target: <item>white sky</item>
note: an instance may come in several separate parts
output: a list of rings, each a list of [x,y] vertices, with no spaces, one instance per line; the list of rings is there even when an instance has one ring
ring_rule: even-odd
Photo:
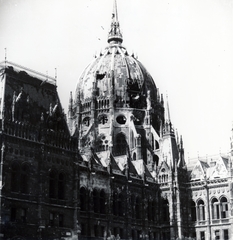
[[[130,53],[134,52],[153,77],[157,86],[164,95],[168,95],[171,118],[173,125],[183,137],[186,159],[215,154],[229,152],[233,116],[233,0],[118,0],[118,15],[124,40],[123,44]],[[0,61],[4,61],[5,53],[4,48],[7,48],[7,60],[46,74],[54,77],[56,67],[58,76],[58,90],[63,108],[67,111],[70,90],[74,92],[80,75],[86,66],[93,60],[93,56],[97,54],[107,46],[107,37],[110,26],[113,0],[0,0]]]

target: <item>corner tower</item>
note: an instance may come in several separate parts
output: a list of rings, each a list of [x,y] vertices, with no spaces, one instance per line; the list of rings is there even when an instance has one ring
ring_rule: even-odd
[[[120,28],[118,17],[116,1],[114,2],[110,29],[107,40],[108,44],[104,51],[89,64],[81,76],[78,82],[74,97],[71,96],[68,116],[69,126],[71,133],[79,138],[79,148],[81,155],[85,155],[85,159],[89,160],[93,153],[98,155],[107,166],[111,154],[115,157],[124,156],[128,156],[133,160],[143,160],[149,167],[152,172],[157,161],[158,163],[159,154],[160,130],[164,120],[164,111],[163,100],[158,91],[153,79],[141,62],[134,57],[129,55],[126,49],[123,45],[123,37]]]

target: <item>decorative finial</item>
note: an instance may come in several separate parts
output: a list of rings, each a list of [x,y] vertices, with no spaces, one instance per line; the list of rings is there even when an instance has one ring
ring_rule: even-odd
[[[108,43],[122,43],[123,41],[122,35],[121,33],[118,19],[117,6],[116,0],[114,0],[113,4],[112,21],[111,25],[111,29],[108,36]]]

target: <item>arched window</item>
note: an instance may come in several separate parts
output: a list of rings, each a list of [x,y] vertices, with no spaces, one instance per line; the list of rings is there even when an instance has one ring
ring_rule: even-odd
[[[212,212],[212,219],[218,219],[220,218],[219,203],[217,199],[215,198],[213,198],[211,202]]]
[[[51,171],[49,174],[49,197],[52,198],[56,198],[57,196],[56,191],[57,193],[57,175],[55,171]]]
[[[115,155],[117,156],[124,155],[126,154],[127,144],[125,136],[123,133],[121,133],[117,135],[116,140]]]
[[[168,222],[170,218],[169,215],[169,204],[167,199],[163,199],[162,206],[162,218],[163,222]]]
[[[101,189],[100,194],[100,212],[101,214],[105,214],[106,212],[106,195],[103,189],[102,191]]]
[[[222,197],[220,201],[221,207],[221,218],[228,218],[229,217],[228,208],[228,203],[226,197]]]
[[[191,215],[191,219],[192,221],[196,221],[197,220],[196,217],[196,206],[194,201],[191,201],[190,206]]]
[[[136,153],[134,151],[133,156],[133,160],[136,160]]]
[[[80,210],[82,211],[86,211],[87,209],[87,196],[86,189],[83,187],[81,187],[80,190]]]
[[[205,220],[205,206],[203,200],[199,200],[197,204],[197,208],[198,218],[199,221]]]
[[[93,209],[95,213],[98,213],[99,211],[99,193],[95,188],[93,191]]]
[[[23,164],[21,168],[20,184],[20,187],[21,193],[28,194],[29,192],[29,175],[30,171],[29,170],[29,166],[27,164]]]
[[[65,198],[65,174],[63,173],[59,173],[58,178],[58,199],[60,199],[64,200]]]
[[[19,164],[18,164],[14,162],[11,167],[11,191],[16,192],[20,191],[19,190],[20,176],[20,168]]]
[[[159,157],[157,155],[153,155],[153,163],[152,168],[154,169],[155,166],[158,166],[159,161]]]
[[[137,135],[135,139],[136,139],[136,147],[141,147],[141,136],[139,133],[138,137]]]
[[[152,150],[155,150],[155,146],[154,137],[152,133],[150,133],[149,138],[149,140]]]

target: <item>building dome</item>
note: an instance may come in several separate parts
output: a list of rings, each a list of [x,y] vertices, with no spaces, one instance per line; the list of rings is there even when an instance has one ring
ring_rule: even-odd
[[[108,40],[109,45],[105,49],[103,53],[102,53],[92,61],[84,71],[80,78],[76,89],[75,100],[86,101],[92,98],[93,91],[95,92],[97,97],[111,97],[111,91],[113,92],[114,104],[120,104],[126,107],[131,107],[146,108],[146,97],[149,90],[150,92],[151,104],[154,105],[157,100],[157,89],[153,79],[144,66],[132,55],[130,57],[127,51],[122,45],[123,40],[118,21],[116,8],[115,6],[112,18],[111,29],[109,33]]]
[[[114,5],[112,16],[111,28],[107,39],[108,45],[102,53],[89,64],[82,74],[78,82],[75,92],[74,101],[71,94],[68,117],[70,131],[79,138],[79,151],[88,158],[92,156],[93,152],[111,154],[115,156],[130,154],[135,160],[144,158],[146,162],[150,162],[154,158],[156,146],[158,146],[159,136],[164,119],[164,112],[163,99],[159,95],[158,90],[151,76],[143,65],[137,59],[134,55],[130,56],[125,47],[122,46],[123,38],[120,29],[117,13],[116,1]],[[141,146],[145,146],[144,150]]]
[[[152,78],[143,65],[133,56],[129,56],[126,49],[119,43],[110,44],[109,45],[102,54],[93,61],[84,71],[79,80],[76,90],[75,99],[78,99],[82,102],[91,99],[93,92],[96,92],[96,96],[105,98],[111,96],[112,89],[114,93],[115,104],[124,107],[130,107],[145,108],[147,107],[146,98],[149,90],[152,104],[153,106],[157,100],[157,88]]]

